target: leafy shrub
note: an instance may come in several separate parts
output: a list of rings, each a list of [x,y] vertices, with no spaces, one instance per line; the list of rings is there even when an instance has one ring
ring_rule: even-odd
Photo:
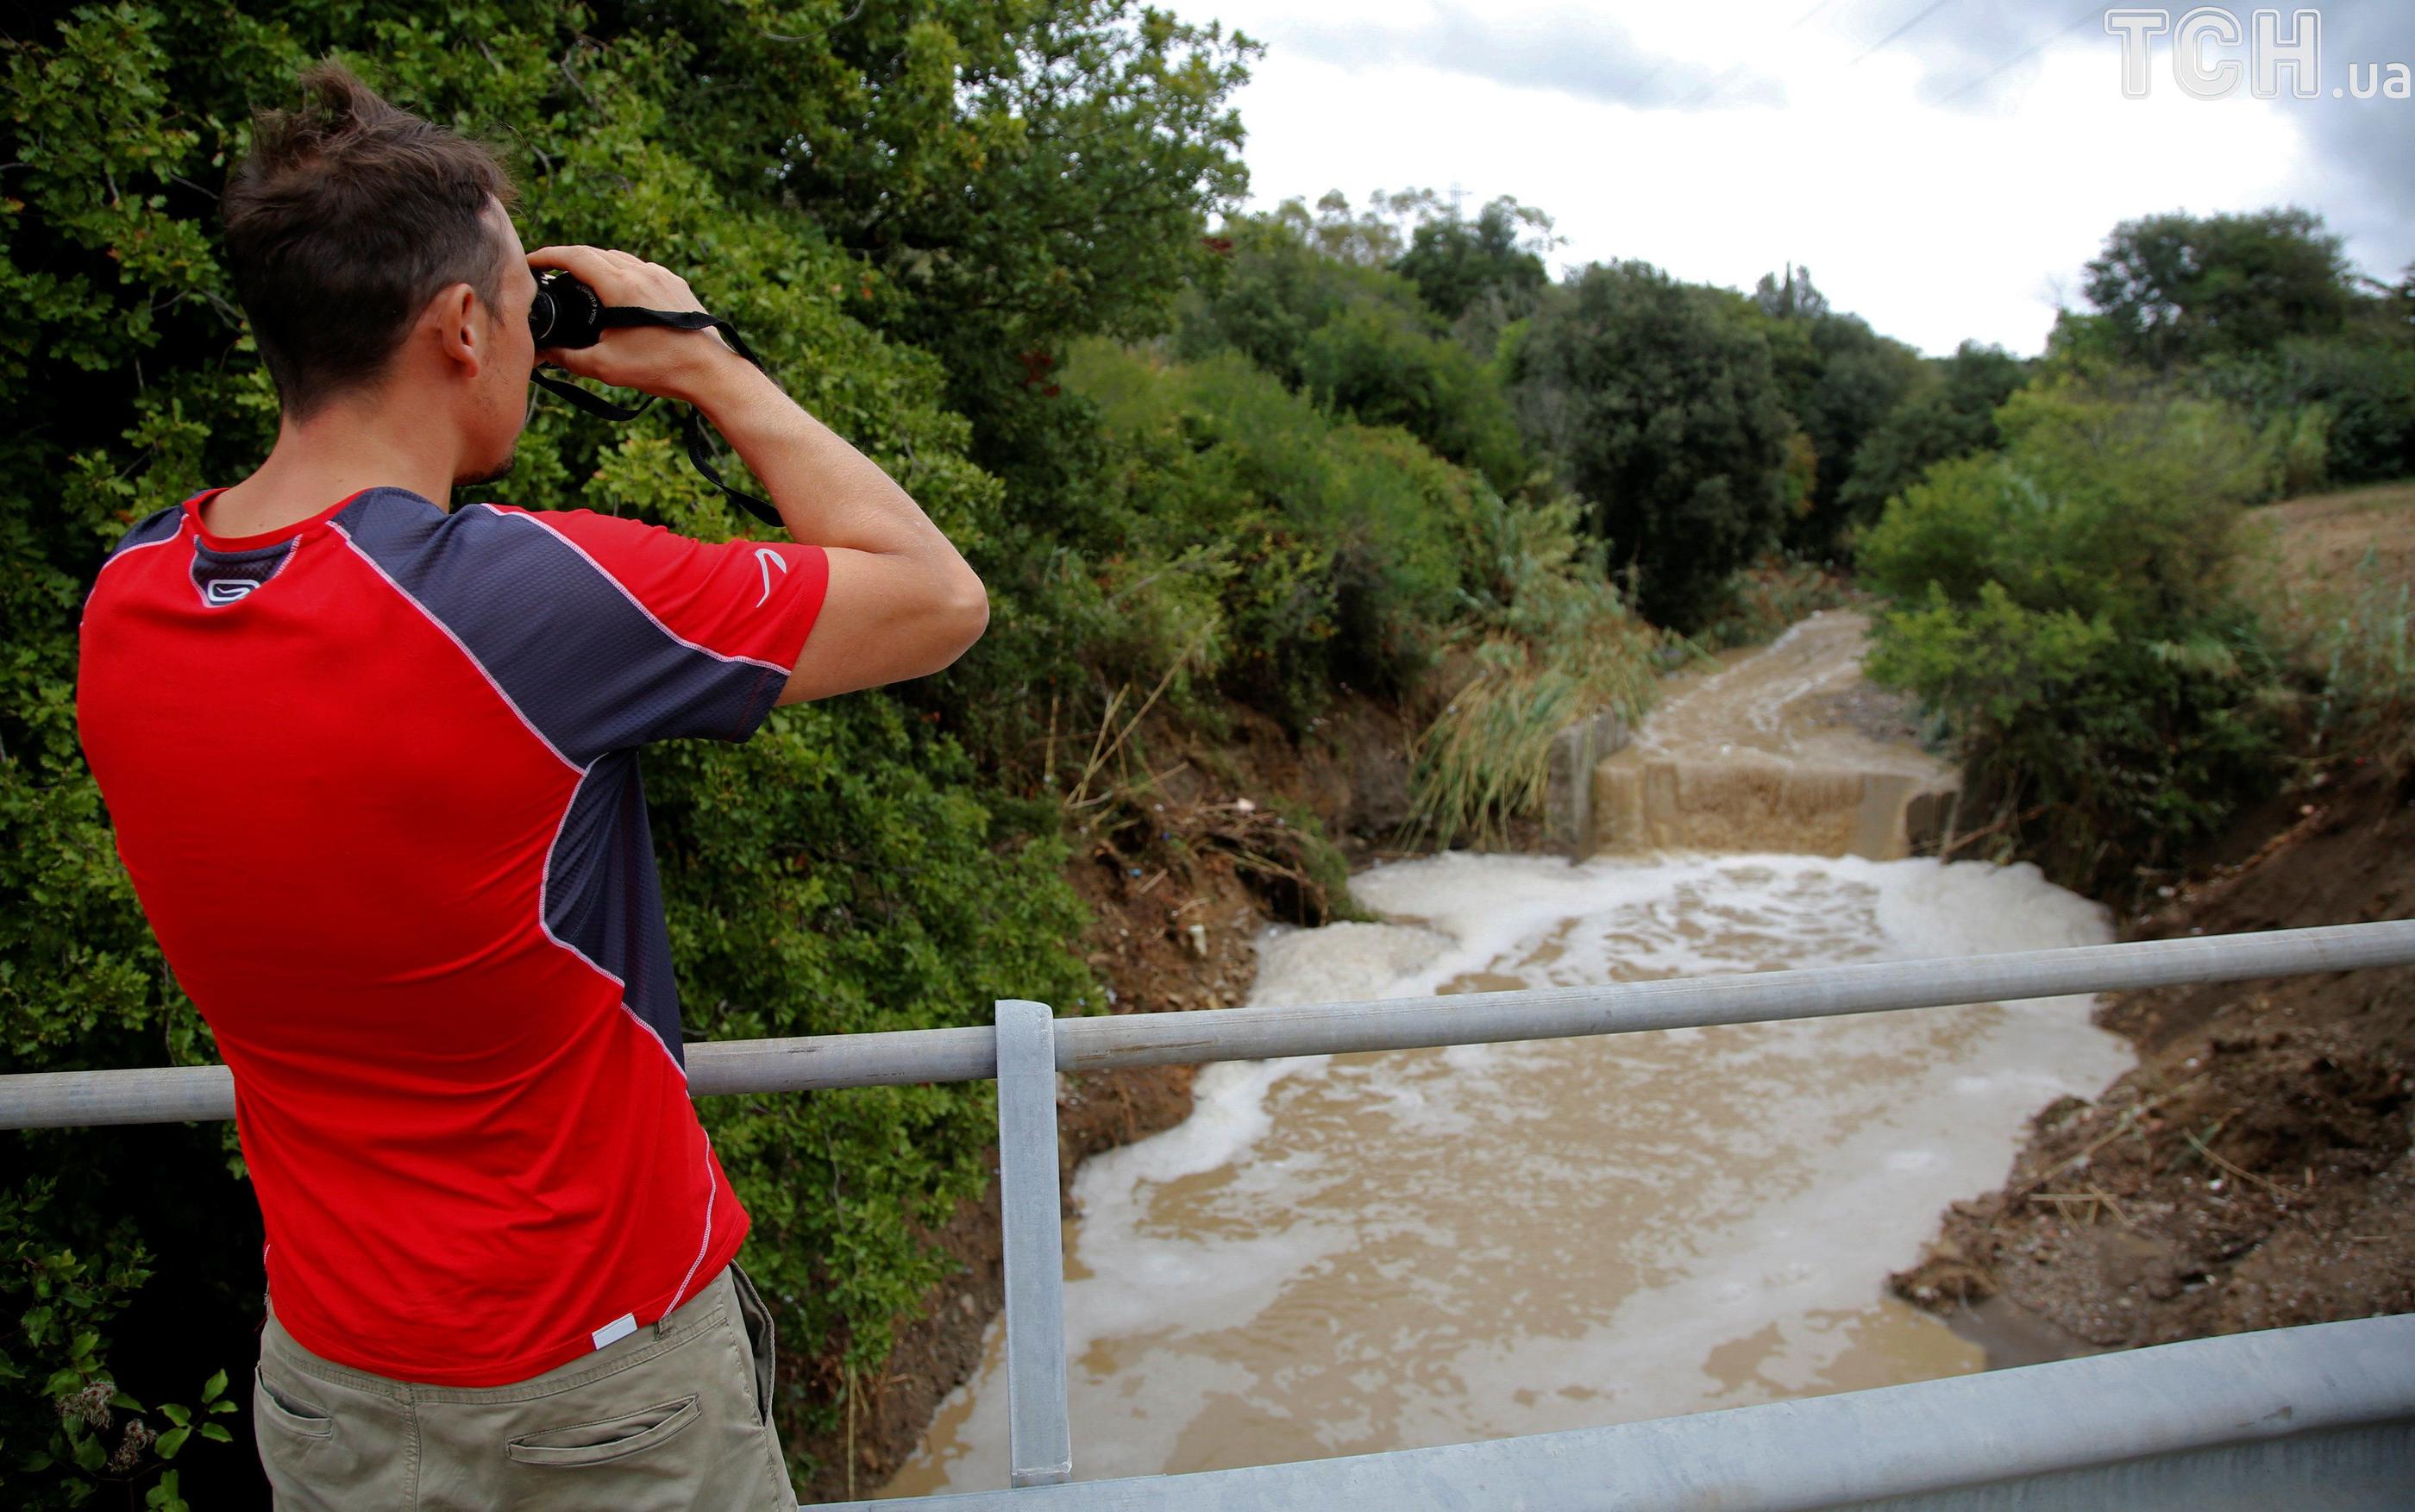
[[[1522,446],[1499,383],[1465,349],[1388,307],[1362,306],[1347,309],[1309,335],[1298,357],[1306,390],[1333,413],[1372,426],[1396,426],[1419,438],[1441,457],[1480,472],[1499,489],[1515,487],[1523,467]]]
[[[1851,579],[1838,571],[1811,563],[1773,556],[1730,576],[1715,616],[1688,639],[1698,646],[1714,651],[1764,644],[1798,621],[1823,610],[1849,606],[1861,601]]]
[[[2392,480],[2415,474],[2415,347],[2403,340],[2294,338],[2266,351],[2207,363],[2193,378],[2205,393],[2242,405],[2274,434],[2288,439],[2318,410],[2323,435],[2321,481],[2344,485]],[[2304,491],[2304,486],[2293,483],[2288,491]]]
[[[1126,450],[1111,477],[1116,508],[1130,521],[1127,552],[1162,573],[1179,561],[1214,564],[1222,688],[1302,733],[1338,684],[1398,694],[1431,658],[1433,629],[1453,613],[1462,575],[1456,526],[1484,486],[1401,431],[1337,421],[1232,352],[1180,365],[1092,342],[1077,349],[1067,367],[1067,383],[1098,404],[1105,426]]]
[[[1372,426],[1399,426],[1448,459],[1478,471],[1503,491],[1516,487],[1526,466],[1522,445],[1500,385],[1480,361],[1445,333],[1441,319],[1420,300],[1418,288],[1399,274],[1326,252],[1324,239],[1295,202],[1273,215],[1231,218],[1222,230],[1231,248],[1216,277],[1186,294],[1175,352],[1193,362],[1228,351],[1238,352],[1294,390],[1310,395],[1333,416]]]
[[[1867,579],[1892,603],[1876,626],[1871,675],[1912,690],[1948,719],[1971,764],[1972,796],[1993,805],[2002,829],[2068,884],[2089,890],[2111,886],[2134,867],[2157,867],[2212,831],[2272,772],[2276,666],[2261,628],[2233,582],[2234,527],[2242,503],[2260,491],[2264,471],[2257,441],[2236,411],[2159,387],[2110,390],[2061,382],[2018,394],[2000,414],[2007,450],[1942,464],[1889,508],[1860,552]]]
[[[2323,404],[2314,403],[2272,416],[2260,437],[2268,461],[2269,492],[2275,497],[2288,497],[2318,491],[2327,480],[2332,413]]]
[[[1852,454],[1850,472],[1838,493],[1847,532],[1873,522],[1886,504],[1937,463],[2002,445],[2002,437],[1994,422],[1995,412],[2026,381],[2026,364],[1996,348],[1965,341],[1952,357],[1930,362],[1927,377],[1865,437]]]

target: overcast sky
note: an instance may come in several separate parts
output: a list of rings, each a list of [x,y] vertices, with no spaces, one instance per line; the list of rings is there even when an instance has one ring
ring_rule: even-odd
[[[2148,97],[2123,97],[2119,40],[2104,31],[2099,8],[2060,0],[1746,0],[1701,4],[1421,4],[1417,0],[1174,0],[1187,19],[1219,19],[1268,46],[1238,99],[1256,209],[1340,187],[1359,204],[1372,189],[1462,187],[1468,214],[1502,193],[1548,211],[1566,238],[1553,265],[1641,257],[1683,278],[1744,288],[1790,261],[1808,267],[1831,303],[1933,354],[1972,337],[2027,354],[2040,350],[2059,300],[2080,305],[2081,268],[2119,220],[2174,208],[2202,213],[2294,203],[2320,212],[2362,270],[2394,280],[2415,255],[2415,100],[2329,98],[2353,63],[2415,62],[2415,5],[2394,0],[2321,5],[2321,97],[2312,101],[2190,97],[2173,80],[2168,36],[2154,40]]]

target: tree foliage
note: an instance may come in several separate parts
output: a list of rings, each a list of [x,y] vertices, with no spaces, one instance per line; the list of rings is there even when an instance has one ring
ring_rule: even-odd
[[[1472,222],[1451,216],[1430,219],[1415,229],[1408,247],[1390,264],[1415,286],[1426,304],[1446,321],[1459,322],[1483,299],[1498,300],[1509,320],[1530,312],[1550,279],[1540,254],[1555,244],[1548,216],[1506,196],[1487,203]]]
[[[1453,338],[1410,281],[1370,258],[1392,258],[1401,238],[1387,214],[1428,203],[1431,190],[1382,198],[1365,217],[1352,217],[1340,195],[1328,195],[1315,220],[1294,200],[1268,216],[1233,217],[1222,231],[1225,265],[1188,303],[1175,345],[1180,355],[1196,358],[1228,348],[1307,394],[1338,417],[1403,427],[1449,460],[1476,469],[1505,493],[1520,486],[1528,463],[1500,383],[1484,362]],[[1445,221],[1428,220],[1418,235]]]
[[[1952,357],[1928,361],[1908,395],[1866,434],[1854,451],[1851,471],[1838,491],[1838,507],[1847,531],[1874,522],[1885,504],[1937,463],[1998,447],[2002,443],[1994,412],[2028,378],[2028,365],[1999,348],[1964,341]]]
[[[2300,208],[2197,217],[2174,212],[2123,222],[2110,234],[2101,254],[2088,263],[2085,292],[2102,316],[2119,358],[2160,370],[2217,356],[2264,351],[2288,336],[2334,336],[2346,325],[2356,299],[2338,237],[2323,231],[2320,217]]]
[[[1640,608],[1654,621],[1686,627],[1711,610],[1722,579],[1773,542],[1785,514],[1783,487],[1791,426],[1764,337],[1736,296],[1681,284],[1646,263],[1590,265],[1555,289],[1515,348],[1510,379],[1529,442],[1557,463],[1565,482],[1591,503],[1591,527],[1608,545],[1612,570],[1632,572]]]
[[[1805,269],[1789,266],[1782,277],[1763,276],[1751,302],[1762,319],[1785,404],[1811,457],[1812,472],[1785,522],[1784,540],[1790,550],[1813,558],[1835,557],[1852,520],[1842,497],[1861,448],[1922,382],[1925,364],[1912,348],[1879,335],[1858,317],[1834,312]]]
[[[551,0],[413,5],[93,4],[8,44],[0,218],[0,380],[14,423],[0,448],[0,1025],[14,1068],[52,1070],[210,1059],[208,1036],[158,958],[118,863],[71,726],[75,613],[103,549],[132,518],[254,468],[273,440],[276,409],[218,256],[215,197],[260,105],[287,103],[299,68],[331,51],[398,103],[497,142],[523,184],[523,238],[622,246],[685,271],[806,406],[884,464],[986,571],[1029,542],[1012,493],[975,458],[984,427],[1026,392],[1026,353],[1088,331],[1145,326],[1185,276],[1208,213],[1240,184],[1228,96],[1247,51],[1238,40],[1117,3],[584,6]],[[649,758],[667,896],[690,1032],[713,1038],[981,1023],[997,996],[1036,996],[1077,1011],[1102,996],[1072,947],[1083,923],[1054,827],[990,798],[948,711],[878,691],[781,711],[748,746],[675,745]],[[0,1496],[22,1507],[71,1505],[110,1480],[188,1497],[254,1474],[239,1452],[161,1465],[196,1380],[243,1360],[257,1300],[257,1220],[223,1130],[213,1128],[11,1135],[0,1164],[0,1300],[49,1320],[0,1346]],[[891,1322],[940,1270],[913,1231],[982,1182],[990,1093],[982,1085],[700,1103],[757,1228],[747,1255],[804,1370],[779,1404],[791,1439],[832,1410],[843,1376],[883,1356]],[[658,425],[613,428],[543,406],[502,498],[537,507],[592,506],[723,537],[740,523],[701,492]],[[98,1420],[71,1430],[58,1405],[97,1389]]]
[[[1876,625],[1872,675],[1912,690],[1951,722],[1972,766],[1972,793],[2057,879],[2089,891],[2135,891],[2181,847],[2204,838],[2267,776],[2275,747],[2265,698],[2277,688],[2272,653],[2235,581],[2236,519],[2264,486],[2258,438],[2240,412],[2169,386],[2062,382],[2019,393],[2000,412],[2006,448],[1942,463],[1891,504],[1859,552],[1865,577],[1892,602]]]

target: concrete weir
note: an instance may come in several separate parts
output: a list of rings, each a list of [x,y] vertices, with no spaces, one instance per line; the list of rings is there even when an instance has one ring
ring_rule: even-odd
[[[1868,623],[1857,614],[1831,610],[1807,619],[1766,648],[1729,653],[1708,667],[1673,675],[1658,708],[1631,737],[1615,715],[1599,715],[1563,730],[1553,742],[1549,793],[1552,843],[1575,860],[1600,852],[1778,850],[1797,854],[1894,860],[1932,846],[1949,824],[1959,780],[1952,768],[1919,747],[1895,697],[1868,682],[1860,669]]]

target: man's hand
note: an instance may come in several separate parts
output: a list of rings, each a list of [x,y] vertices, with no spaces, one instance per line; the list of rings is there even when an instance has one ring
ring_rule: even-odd
[[[575,374],[696,404],[762,482],[792,541],[823,546],[829,572],[821,608],[777,702],[787,704],[927,676],[949,666],[983,633],[990,615],[985,587],[952,543],[881,468],[805,412],[772,381],[710,333],[638,327],[608,329],[592,349],[539,349],[538,359]],[[571,245],[545,247],[528,255],[532,268],[562,267],[592,288],[607,304],[683,311],[700,307],[685,281],[668,270],[620,251]]]
[[[657,326],[607,328],[594,347],[538,349],[537,361],[611,386],[631,388],[674,399],[687,399],[726,363],[744,364],[728,347],[717,330],[682,331]],[[547,247],[527,254],[532,269],[562,268],[595,291],[605,305],[701,313],[703,308],[683,278],[668,269],[621,250],[574,245]]]

